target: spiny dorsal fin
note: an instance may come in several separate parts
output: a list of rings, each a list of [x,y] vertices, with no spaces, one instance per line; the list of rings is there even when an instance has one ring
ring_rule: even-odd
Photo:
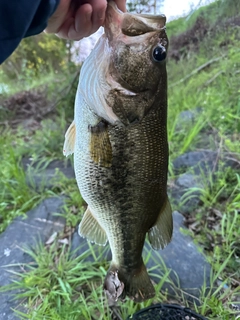
[[[74,153],[75,142],[76,136],[76,131],[75,122],[73,121],[71,125],[69,127],[65,135],[65,140],[63,149],[63,153],[66,157]]]
[[[112,148],[111,143],[109,137],[108,128],[108,124],[105,122],[101,121],[101,122],[96,125],[97,126],[89,127],[90,134],[91,132],[90,147],[90,152],[91,158],[93,161],[101,166],[106,167],[110,167],[112,163]]]
[[[88,239],[89,241],[94,242],[99,245],[103,245],[104,246],[107,242],[107,237],[105,232],[94,217],[93,216],[89,208],[88,207],[79,226],[79,230],[78,231],[80,236],[81,236]]]
[[[157,250],[161,248],[162,249],[171,241],[173,229],[173,227],[172,210],[167,196],[165,204],[161,210],[155,225],[148,231],[148,238],[153,249]]]

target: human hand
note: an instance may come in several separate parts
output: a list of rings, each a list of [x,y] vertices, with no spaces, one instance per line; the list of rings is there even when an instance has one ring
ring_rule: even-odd
[[[87,3],[83,0],[61,0],[56,10],[53,14],[48,21],[47,29],[46,27],[45,32],[48,33],[54,33],[58,36],[62,38],[74,40],[79,40],[90,35],[95,32],[96,32],[99,27],[102,26],[105,20],[105,15],[107,4],[107,0],[89,0]],[[126,0],[115,0],[116,3],[119,9],[125,12],[126,10]]]

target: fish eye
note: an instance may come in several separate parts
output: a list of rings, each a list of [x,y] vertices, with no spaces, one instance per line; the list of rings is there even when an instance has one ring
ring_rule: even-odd
[[[157,62],[161,62],[165,60],[166,58],[166,50],[164,46],[160,45],[157,46],[153,49],[152,54],[153,60]]]

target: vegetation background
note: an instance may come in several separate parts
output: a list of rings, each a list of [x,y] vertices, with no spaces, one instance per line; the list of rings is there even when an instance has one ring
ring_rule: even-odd
[[[168,121],[170,156],[169,185],[176,177],[171,164],[174,159],[187,151],[203,149],[215,150],[226,158],[231,158],[239,166],[227,170],[223,167],[219,169],[215,179],[210,174],[204,187],[199,190],[201,197],[201,206],[186,216],[189,233],[202,248],[213,269],[212,284],[217,280],[219,285],[210,295],[203,286],[198,306],[184,300],[183,296],[175,297],[174,302],[189,306],[210,319],[235,319],[239,318],[240,289],[240,142],[240,0],[218,0],[205,7],[202,7],[186,16],[167,23],[167,28],[170,44],[168,61],[169,103]],[[26,183],[26,177],[21,160],[27,157],[42,167],[46,167],[48,163],[55,159],[63,160],[62,149],[65,131],[73,118],[73,107],[80,66],[75,65],[71,60],[72,41],[66,42],[53,36],[40,35],[25,39],[11,57],[1,65],[0,74],[0,169],[1,173],[0,186],[0,232],[3,232],[16,216],[23,215],[46,197],[62,194],[67,197],[65,212],[68,227],[73,229],[80,221],[84,205],[74,180],[68,180],[63,177],[55,188],[38,190]],[[130,314],[154,302],[172,302],[162,290],[155,299],[136,305],[130,300],[116,308],[109,308],[101,291],[101,284],[108,264],[99,257],[95,257],[95,262],[90,264],[84,260],[93,253],[91,246],[85,254],[75,259],[70,259],[68,247],[54,242],[50,247],[41,245],[33,252],[29,252],[36,261],[37,266],[28,266],[28,272],[20,274],[20,280],[1,290],[23,289],[21,295],[30,310],[28,314],[18,314],[21,319],[125,319]],[[180,112],[188,110],[196,111],[200,107],[196,120],[191,126],[182,124],[178,125]],[[129,10],[150,10],[160,3],[154,1],[129,2]],[[169,281],[167,270],[156,290],[160,290],[164,281]],[[191,196],[194,191],[190,189],[182,198],[182,203]],[[181,209],[181,204],[173,209]]]

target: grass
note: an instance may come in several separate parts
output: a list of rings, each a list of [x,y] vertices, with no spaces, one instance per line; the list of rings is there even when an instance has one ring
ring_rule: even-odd
[[[22,318],[33,319],[41,319],[44,315],[44,319],[110,319],[113,312],[118,312],[124,320],[130,312],[134,313],[136,311],[151,304],[153,300],[137,305],[130,300],[118,307],[110,309],[106,300],[102,293],[102,283],[105,276],[108,263],[106,262],[105,257],[107,248],[97,250],[90,244],[88,249],[82,254],[74,258],[74,253],[70,253],[69,249],[65,246],[60,246],[56,242],[49,247],[37,246],[34,251],[27,249],[26,253],[33,257],[34,265],[23,265],[22,267],[26,271],[20,273],[14,272],[14,276],[18,276],[19,280],[14,281],[9,287],[2,290],[22,290],[18,295],[18,299],[28,299],[28,305],[32,311],[27,315],[22,314]],[[171,282],[168,278],[169,271],[167,270],[156,287],[158,294],[158,298],[164,299],[163,293],[158,292],[165,281]],[[160,266],[149,269],[150,274],[154,274],[154,270]],[[151,257],[148,255],[145,260],[146,261]],[[92,261],[87,260],[90,256]]]
[[[63,320],[71,319],[75,320],[82,319],[90,320],[95,319],[110,320],[114,314],[119,319],[125,319],[130,315],[156,302],[169,302],[169,298],[166,291],[161,291],[163,284],[167,283],[170,288],[177,293],[172,302],[182,304],[193,309],[197,312],[208,315],[211,309],[211,319],[235,319],[234,312],[231,307],[234,302],[234,296],[240,293],[238,288],[232,291],[226,289],[226,282],[222,282],[216,289],[213,284],[211,288],[203,286],[199,301],[200,305],[187,302],[178,286],[169,278],[169,272],[160,256],[156,258],[156,266],[148,270],[149,274],[159,278],[159,282],[155,287],[157,293],[154,298],[143,303],[137,304],[128,299],[123,303],[110,307],[102,293],[102,285],[106,272],[108,264],[105,259],[106,249],[96,248],[89,244],[89,248],[83,253],[75,257],[65,245],[62,246],[55,242],[50,246],[45,247],[40,244],[33,250],[26,249],[26,253],[32,257],[34,264],[21,265],[21,272],[14,271],[13,274],[16,279],[12,284],[1,289],[2,292],[13,290],[21,291],[14,297],[25,302],[30,310],[27,314],[16,311],[21,319],[59,319]],[[217,272],[212,272],[211,276],[212,278],[211,283],[214,284],[224,271],[232,255],[232,252],[226,259],[223,264],[220,264]],[[162,269],[162,276],[156,275],[155,269]],[[149,252],[145,256],[145,262],[146,264],[151,255]],[[90,256],[91,261],[87,260]],[[14,266],[5,266],[9,268]]]
[[[28,308],[28,314],[16,311],[21,319],[77,320],[82,319],[125,319],[129,315],[154,302],[174,302],[188,306],[210,319],[232,320],[236,318],[239,311],[234,310],[234,305],[239,304],[240,298],[240,217],[239,213],[240,203],[240,182],[239,169],[225,167],[225,158],[231,158],[236,164],[240,162],[240,93],[239,89],[240,51],[240,28],[220,27],[222,31],[201,39],[201,45],[193,50],[184,49],[180,61],[176,62],[172,59],[168,61],[169,102],[168,125],[170,152],[170,169],[169,178],[171,182],[177,177],[171,164],[174,159],[185,152],[201,149],[211,149],[216,151],[222,159],[217,173],[211,172],[202,178],[203,186],[197,189],[191,188],[183,195],[182,202],[188,200],[198,190],[202,204],[188,215],[195,223],[188,223],[188,232],[202,249],[212,267],[211,282],[211,291],[204,284],[197,304],[190,303],[169,276],[169,270],[162,264],[162,274],[156,287],[159,292],[155,298],[140,304],[135,304],[129,300],[110,309],[102,291],[102,284],[108,265],[101,250],[96,254],[96,247],[91,246],[81,255],[76,257],[71,255],[68,246],[61,245],[56,241],[50,246],[37,245],[34,251],[27,249],[35,264],[23,266],[25,271],[17,273],[17,277],[10,286],[1,288],[1,291],[20,289],[18,296]],[[26,184],[26,174],[22,165],[22,157],[30,157],[38,166],[34,170],[39,173],[53,159],[63,159],[62,148],[65,130],[72,120],[74,98],[77,81],[74,72],[70,75],[49,75],[40,79],[34,83],[28,80],[25,84],[24,89],[35,87],[48,87],[46,93],[49,103],[55,104],[55,113],[49,115],[41,123],[41,127],[32,131],[21,126],[13,129],[5,124],[1,125],[0,145],[2,149],[0,167],[2,175],[0,182],[0,233],[17,216],[25,213],[36,205],[43,199],[54,194],[66,195],[67,200],[64,208],[67,227],[74,228],[79,222],[81,216],[85,209],[85,205],[79,194],[75,181],[59,175],[56,186],[49,190],[43,185],[39,192],[33,182]],[[224,10],[219,1],[197,11],[187,20],[182,18],[169,24],[168,31],[170,36],[190,29],[199,16],[204,16],[212,26],[225,14],[226,19],[232,15],[231,10]],[[180,120],[182,111],[191,110],[195,115],[192,124]],[[170,301],[162,287],[167,282],[177,294]],[[0,108],[1,119],[7,120],[10,116],[4,108]],[[9,94],[17,92],[15,85]],[[149,273],[155,274],[154,267]],[[93,262],[87,261],[90,256]],[[155,266],[159,267],[159,259]],[[150,259],[147,253],[145,259]],[[12,88],[12,83],[7,86]]]
[[[26,184],[25,173],[20,163],[20,153],[18,154],[12,144],[12,137],[9,132],[5,132],[0,138],[0,144],[4,151],[1,157],[0,168],[1,168],[0,193],[0,214],[2,218],[2,222],[0,225],[0,231],[1,233],[10,222],[16,216],[24,213],[30,209],[40,201],[42,195],[39,195]],[[17,139],[13,142],[16,143]]]

